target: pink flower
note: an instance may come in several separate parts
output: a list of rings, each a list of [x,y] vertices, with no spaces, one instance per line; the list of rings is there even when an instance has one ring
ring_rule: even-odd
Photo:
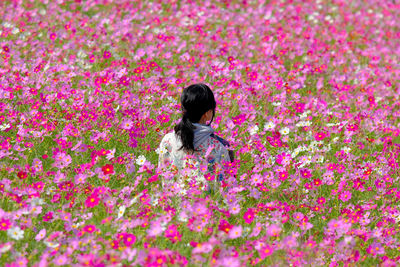
[[[50,37],[51,40],[55,40],[57,36],[56,33],[51,33],[49,37]]]
[[[278,175],[280,181],[285,181],[288,177],[288,172],[286,171],[282,171],[284,172],[279,172]]]
[[[373,243],[368,247],[366,251],[367,251],[367,253],[374,255],[380,254],[384,254],[385,252],[383,247],[382,244],[375,242]]]
[[[358,129],[358,125],[356,124],[348,124],[347,126],[347,130],[350,131],[357,131]]]
[[[351,199],[352,193],[349,191],[345,191],[341,193],[339,197],[339,199],[343,201],[344,202],[346,202]]]
[[[312,174],[310,170],[306,169],[302,169],[300,172],[302,176],[302,177],[307,178],[313,177],[312,176]]]
[[[291,155],[284,152],[280,154],[279,154],[276,159],[276,163],[282,165],[286,166],[286,165],[290,163],[291,157]]]
[[[242,226],[238,225],[240,226],[235,226],[231,228],[228,234],[229,238],[234,239],[240,237],[242,234]]]
[[[295,109],[296,113],[303,113],[305,109],[305,103],[296,103],[295,105]]]
[[[42,240],[46,235],[46,229],[42,229],[42,231],[41,229],[37,235],[36,234],[35,240],[38,241]]]
[[[160,114],[162,115],[158,115],[157,118],[158,121],[163,124],[168,122],[170,121],[170,117],[169,116],[165,114]]]
[[[58,256],[58,257],[54,259],[53,263],[57,266],[63,266],[67,264],[68,264],[68,257],[65,255],[62,255]]]
[[[274,224],[267,226],[266,232],[268,236],[274,236],[274,237],[278,236],[281,231],[281,229],[278,225]]]
[[[182,236],[177,229],[177,226],[175,225],[169,225],[165,232],[165,237],[169,239],[172,243],[174,243],[181,240],[181,236]]]
[[[263,259],[267,257],[268,256],[272,255],[273,251],[274,251],[272,247],[269,245],[267,244],[263,246],[259,251],[259,252],[261,259]]]
[[[304,215],[300,212],[297,212],[293,213],[293,218],[298,221],[302,220],[304,217]]]
[[[121,128],[127,130],[131,129],[133,125],[133,121],[129,119],[126,119],[122,122],[121,127]]]

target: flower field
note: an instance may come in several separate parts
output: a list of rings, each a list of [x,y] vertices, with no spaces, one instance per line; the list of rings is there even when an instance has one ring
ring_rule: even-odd
[[[0,266],[378,266],[397,266],[400,262],[400,187],[399,183],[400,121],[399,81],[400,77],[400,5],[399,1],[293,0],[238,1],[234,0],[141,1],[115,0],[5,0],[0,3],[0,247]],[[179,175],[174,168],[162,169],[158,167],[159,144],[164,135],[172,130],[181,117],[180,95],[184,87],[197,82],[207,83],[213,91],[217,102],[216,116],[212,125],[218,135],[230,142],[236,158],[218,169],[224,176],[217,190],[208,193],[197,186],[190,174],[194,166],[188,166],[183,170],[188,182],[162,187],[162,181]],[[207,173],[206,178],[212,181],[215,177]]]

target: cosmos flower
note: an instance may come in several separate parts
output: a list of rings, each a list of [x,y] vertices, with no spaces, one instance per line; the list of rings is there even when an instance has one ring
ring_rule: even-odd
[[[38,241],[42,240],[46,235],[46,230],[45,228],[41,230],[40,230],[38,234],[36,235],[35,240]]]
[[[242,234],[242,226],[238,225],[239,226],[234,226],[230,229],[228,234],[229,238],[234,239],[240,237]]]
[[[9,237],[13,239],[18,240],[22,239],[24,236],[24,232],[20,227],[16,226],[14,227],[12,227],[7,230],[7,233]]]
[[[284,127],[280,129],[279,132],[279,133],[283,135],[287,135],[291,132],[290,131],[288,127]]]
[[[136,164],[137,164],[141,166],[143,166],[146,161],[146,159],[144,155],[140,155],[136,160]]]

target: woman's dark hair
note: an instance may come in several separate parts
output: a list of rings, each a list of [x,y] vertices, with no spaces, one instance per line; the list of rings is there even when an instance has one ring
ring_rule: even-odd
[[[209,110],[213,110],[213,115],[211,120],[209,126],[213,120],[215,113],[216,103],[213,92],[211,90],[207,85],[200,83],[196,84],[193,84],[185,88],[184,89],[181,96],[182,119],[174,128],[176,134],[180,137],[182,142],[182,146],[179,150],[183,149],[187,152],[191,152],[195,151],[193,142],[194,140],[194,132],[195,126],[191,123],[198,123],[203,115]]]

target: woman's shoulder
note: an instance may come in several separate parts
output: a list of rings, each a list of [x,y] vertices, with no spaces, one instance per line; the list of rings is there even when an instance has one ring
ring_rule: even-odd
[[[211,148],[213,149],[211,150],[213,154],[217,152],[218,151],[222,151],[226,150],[226,148],[221,142],[211,136],[207,138],[199,148],[204,152]]]
[[[171,131],[164,135],[164,136],[161,141],[161,144],[169,145],[171,149],[174,147],[180,146],[181,144],[180,140],[177,136],[174,131]]]
[[[166,133],[162,139],[162,141],[171,140],[176,139],[176,136],[174,131],[173,131]]]

